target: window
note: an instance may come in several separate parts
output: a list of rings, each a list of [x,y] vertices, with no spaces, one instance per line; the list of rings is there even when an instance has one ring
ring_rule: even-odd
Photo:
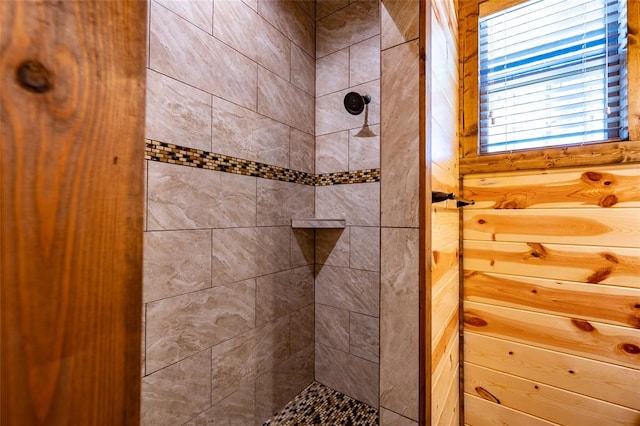
[[[481,5],[479,23],[479,152],[483,154],[544,147],[628,139],[626,96],[626,0],[530,0],[504,10],[484,16]]]

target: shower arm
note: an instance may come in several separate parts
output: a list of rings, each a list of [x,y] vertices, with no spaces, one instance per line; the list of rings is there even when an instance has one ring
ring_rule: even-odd
[[[456,200],[456,207],[459,208],[469,205],[474,205],[476,201],[472,200],[467,200],[457,196],[453,193],[449,193],[438,191],[432,191],[432,203],[436,203],[441,202],[448,200]]]

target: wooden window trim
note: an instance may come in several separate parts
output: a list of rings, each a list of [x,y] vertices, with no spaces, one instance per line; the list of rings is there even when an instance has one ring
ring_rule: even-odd
[[[484,4],[482,9],[497,10],[497,6],[508,7],[514,0],[472,0],[459,2],[460,64],[460,99],[459,128],[460,158],[460,174],[538,169],[548,169],[562,167],[603,165],[607,164],[640,162],[640,1],[634,0],[628,1],[628,56],[629,140],[528,150],[521,150],[508,153],[488,154],[479,155],[478,144],[478,18],[480,14],[480,4]],[[493,5],[489,8],[485,8],[488,3]]]

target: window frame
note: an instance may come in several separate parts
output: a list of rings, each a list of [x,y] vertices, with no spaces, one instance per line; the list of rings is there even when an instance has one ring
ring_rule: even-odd
[[[499,11],[526,1],[522,0],[466,0],[459,2],[460,70],[460,105],[459,128],[460,150],[460,174],[521,170],[622,163],[640,162],[640,38],[637,34],[640,29],[640,0],[627,0],[628,32],[629,39],[627,56],[629,123],[629,140],[591,143],[583,145],[572,145],[512,151],[514,152],[479,154],[478,122],[479,120],[478,87],[478,21],[481,3],[484,15],[489,11]]]

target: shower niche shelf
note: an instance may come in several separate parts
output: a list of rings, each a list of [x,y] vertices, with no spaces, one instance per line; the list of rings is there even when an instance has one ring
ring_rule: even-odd
[[[304,218],[302,219],[292,219],[292,228],[320,229],[341,229],[345,228],[346,224],[346,219],[330,219],[308,218]]]

